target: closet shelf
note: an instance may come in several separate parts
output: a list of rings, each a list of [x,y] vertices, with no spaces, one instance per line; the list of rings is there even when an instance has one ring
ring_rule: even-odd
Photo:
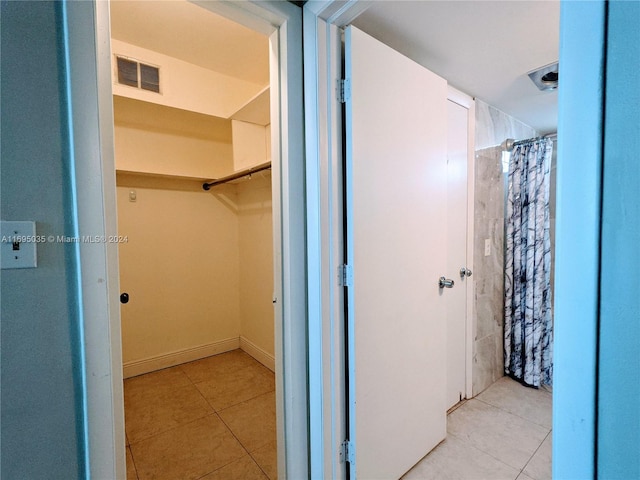
[[[206,181],[210,177],[196,176],[192,176],[173,174],[167,174],[129,170],[116,169],[116,175],[129,175],[149,178],[170,179],[176,179],[189,181],[202,182]]]

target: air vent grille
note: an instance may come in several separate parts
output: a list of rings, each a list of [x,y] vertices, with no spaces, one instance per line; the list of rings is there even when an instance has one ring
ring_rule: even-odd
[[[537,69],[528,73],[528,75],[534,84],[542,91],[552,91],[558,89],[559,71],[559,66],[558,62],[553,63]]]
[[[146,64],[130,58],[120,56],[116,56],[117,76],[117,80],[119,84],[125,85],[158,93],[160,93],[160,82],[159,67]]]

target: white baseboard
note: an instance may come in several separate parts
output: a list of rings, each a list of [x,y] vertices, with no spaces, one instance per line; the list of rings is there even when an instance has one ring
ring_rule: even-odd
[[[240,348],[259,362],[272,371],[275,372],[275,357],[261,348],[256,345],[245,337],[241,336],[239,337],[240,343]]]
[[[264,364],[256,355],[242,347],[242,336],[232,338],[185,349],[164,354],[140,360],[129,362],[123,364],[123,377],[127,378],[174,366],[221,353],[241,348],[259,361]],[[251,343],[252,348],[260,350]],[[274,359],[270,360],[274,365]]]

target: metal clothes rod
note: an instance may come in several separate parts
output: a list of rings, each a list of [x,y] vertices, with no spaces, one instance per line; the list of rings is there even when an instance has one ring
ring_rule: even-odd
[[[510,151],[516,146],[525,143],[550,138],[556,137],[558,135],[555,133],[549,134],[542,136],[536,137],[531,139],[527,139],[518,141],[514,141],[514,139],[509,138],[504,141],[501,145],[502,149],[506,151]]]
[[[218,185],[223,184],[236,179],[250,175],[254,173],[262,171],[271,168],[271,162],[265,162],[265,163],[258,165],[254,167],[248,168],[222,178],[214,180],[211,182],[207,182],[203,183],[203,189],[207,191],[212,187]]]

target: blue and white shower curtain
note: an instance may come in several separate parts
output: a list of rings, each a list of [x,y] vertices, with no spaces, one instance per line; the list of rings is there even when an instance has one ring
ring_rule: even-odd
[[[505,271],[505,318],[504,339],[505,373],[530,386],[551,385],[553,364],[552,353],[553,332],[552,325],[550,274],[551,266],[549,226],[549,176],[553,142],[549,139],[536,139],[516,144],[512,152],[508,176],[507,215]]]

